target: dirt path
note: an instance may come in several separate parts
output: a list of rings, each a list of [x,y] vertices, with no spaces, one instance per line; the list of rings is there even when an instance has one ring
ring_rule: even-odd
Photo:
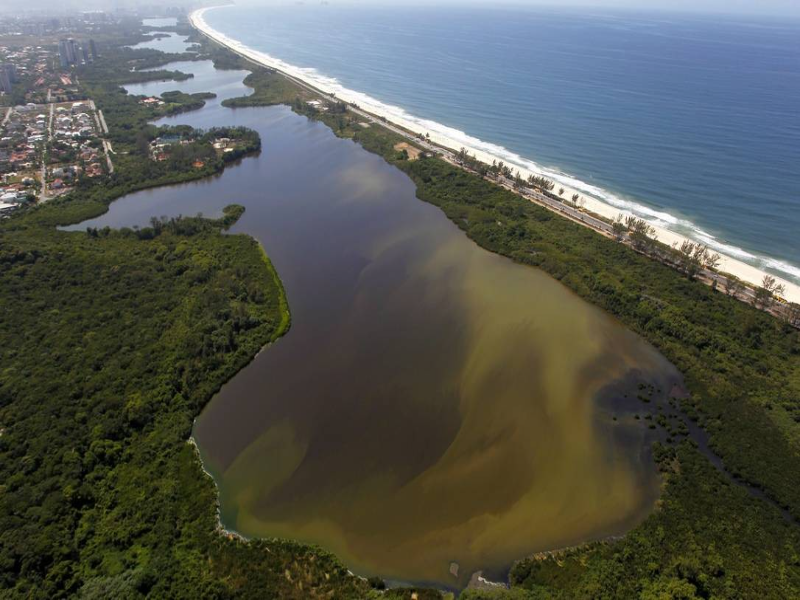
[[[39,201],[44,202],[48,200],[47,191],[47,181],[46,164],[47,148],[49,148],[52,139],[53,129],[53,121],[55,106],[54,104],[49,104],[49,113],[47,127],[47,133],[45,146],[42,150],[41,181],[42,186]]]

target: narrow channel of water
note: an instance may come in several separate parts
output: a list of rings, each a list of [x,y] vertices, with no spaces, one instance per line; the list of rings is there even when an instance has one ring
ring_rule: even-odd
[[[248,209],[233,231],[251,234],[263,244],[284,282],[293,316],[292,331],[227,384],[199,417],[194,431],[204,463],[219,485],[223,524],[248,536],[280,536],[319,544],[339,555],[356,573],[461,588],[476,569],[497,575],[522,555],[626,532],[653,510],[660,484],[648,449],[655,433],[634,417],[637,385],[651,384],[661,402],[680,378],[674,368],[644,341],[546,275],[478,248],[437,209],[416,199],[412,181],[384,161],[283,107],[228,110],[218,104],[223,98],[250,93],[242,83],[244,72],[216,71],[205,61],[166,66],[196,74],[192,80],[128,86],[131,93],[156,94],[169,90],[214,91],[220,96],[201,110],[164,121],[195,126],[240,125],[254,128],[262,135],[263,151],[210,180],[135,193],[113,203],[108,213],[78,227],[146,225],[152,216],[219,212],[232,201]]]
[[[159,36],[154,39],[138,43],[130,47],[134,49],[153,49],[168,53],[178,53],[185,52],[189,46],[187,42],[189,36],[183,36],[171,31],[152,31],[147,34],[152,35]],[[175,26],[177,23],[177,19],[171,18],[164,18],[162,19],[145,19],[142,23],[146,26],[157,28]]]

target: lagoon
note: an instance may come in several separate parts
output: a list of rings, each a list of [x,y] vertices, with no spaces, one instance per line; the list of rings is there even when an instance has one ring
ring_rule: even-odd
[[[640,384],[649,386],[663,400],[681,377],[654,348],[547,275],[479,248],[436,208],[417,200],[411,180],[381,159],[284,107],[227,109],[218,104],[222,98],[248,93],[240,72],[216,71],[208,62],[180,63],[195,79],[127,87],[133,93],[155,94],[174,89],[220,93],[204,109],[164,121],[202,127],[233,125],[254,127],[262,137],[263,151],[210,180],[136,193],[114,202],[106,214],[79,227],[146,225],[152,216],[204,213],[212,216],[232,201],[246,206],[246,213],[231,233],[251,234],[262,243],[283,280],[292,313],[292,327],[287,336],[268,348],[219,392],[197,420],[194,431],[204,464],[219,486],[222,524],[249,537],[286,537],[324,546],[358,573],[460,589],[476,570],[500,577],[514,560],[530,553],[625,533],[654,509],[660,484],[649,450],[654,434],[633,416],[643,410],[636,397]]]

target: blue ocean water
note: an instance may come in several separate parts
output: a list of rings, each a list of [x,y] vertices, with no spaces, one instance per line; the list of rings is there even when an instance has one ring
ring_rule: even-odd
[[[491,143],[584,183],[583,188],[610,202],[784,277],[800,283],[800,21],[760,21],[662,13],[526,9],[307,6],[299,5],[278,7],[233,6],[206,11],[205,20],[212,28],[257,50],[297,66],[306,67],[422,119],[432,120]]]

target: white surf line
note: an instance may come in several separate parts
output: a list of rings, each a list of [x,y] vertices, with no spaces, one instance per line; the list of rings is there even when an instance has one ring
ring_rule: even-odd
[[[313,69],[298,67],[254,49],[213,29],[204,20],[205,11],[226,7],[216,6],[194,10],[189,17],[190,23],[198,30],[217,43],[258,64],[275,70],[314,91],[357,106],[363,111],[397,126],[411,132],[418,132],[437,145],[456,152],[463,148],[483,163],[502,162],[519,171],[524,180],[530,175],[545,176],[565,189],[564,197],[569,198],[576,194],[585,200],[585,209],[613,221],[619,214],[642,217],[655,228],[658,240],[669,246],[680,245],[685,241],[702,242],[721,255],[718,271],[733,275],[756,288],[760,287],[767,272],[731,255],[738,254],[743,258],[762,260],[777,270],[786,270],[781,267],[796,268],[775,259],[758,257],[743,250],[723,243],[690,223],[685,223],[699,232],[696,240],[674,232],[662,224],[666,221],[680,224],[679,218],[614,196],[602,189],[583,182],[564,173],[546,169],[500,146],[480,140],[460,131],[429,120],[415,118],[399,107],[387,105],[363,93],[345,88],[335,79],[321,75]],[[800,303],[800,286],[780,277],[775,277],[785,288],[784,298],[791,302]]]

